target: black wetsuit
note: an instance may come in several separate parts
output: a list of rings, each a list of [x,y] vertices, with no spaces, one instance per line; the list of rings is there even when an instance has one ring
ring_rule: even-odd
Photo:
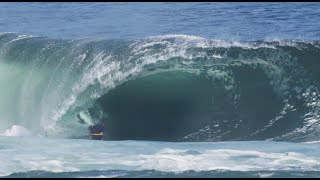
[[[97,140],[101,140],[103,139],[104,125],[104,124],[101,120],[100,122],[92,126],[93,125],[89,126],[89,130],[91,138],[92,139]]]

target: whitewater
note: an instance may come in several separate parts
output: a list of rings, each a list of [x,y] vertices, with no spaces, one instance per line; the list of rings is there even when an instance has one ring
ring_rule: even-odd
[[[0,124],[0,177],[320,177],[320,64],[319,22],[313,21],[318,18],[318,9],[312,9],[313,4],[304,2],[299,10],[295,3],[268,5],[260,2],[253,5],[232,3],[228,6],[214,3],[193,3],[177,6],[171,3],[157,3],[153,5],[113,3],[83,3],[56,3],[46,6],[42,3],[33,3],[13,6],[4,2],[0,7],[7,10],[0,12],[6,19],[0,17],[0,23],[10,20],[21,22],[21,27],[6,25],[0,28]],[[104,141],[88,140],[88,126],[105,118]],[[144,18],[147,25],[128,23],[135,21],[131,18],[124,20],[127,14],[117,8],[132,11],[138,21]],[[70,29],[62,25],[51,27],[50,23],[61,24],[61,17],[67,17]],[[22,22],[22,16],[13,16],[10,12],[23,14],[29,12],[30,16]],[[176,12],[167,26],[161,21]],[[85,31],[78,30],[85,27],[91,18],[92,28]],[[227,31],[218,25],[229,19]],[[46,29],[41,22],[41,17],[48,20]],[[266,26],[277,28],[278,32],[266,30]],[[58,9],[57,16],[45,16]],[[248,22],[248,14],[255,16],[255,20]],[[301,14],[313,18],[303,21]],[[211,31],[197,31],[198,26]],[[289,18],[284,11],[292,10]],[[104,20],[112,15],[118,15],[113,19]],[[82,14],[80,19],[77,15],[80,7]],[[102,7],[113,9],[108,13]],[[252,35],[240,34],[245,30]],[[214,14],[216,18],[215,24],[211,20]],[[100,9],[100,13],[93,13],[95,9]],[[230,13],[225,15],[219,8]],[[199,12],[193,15],[186,16],[191,12]],[[247,30],[249,24],[252,28],[251,32]],[[199,16],[205,19],[199,22]],[[79,116],[84,121],[79,123]],[[233,38],[225,38],[232,34]],[[306,21],[313,25],[306,25]]]

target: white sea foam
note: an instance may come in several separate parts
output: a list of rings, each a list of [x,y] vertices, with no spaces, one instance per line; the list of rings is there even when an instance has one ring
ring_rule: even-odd
[[[17,125],[13,125],[10,129],[7,129],[4,133],[0,133],[0,136],[16,136],[20,137],[23,136],[32,136],[32,133],[28,130],[22,126]]]
[[[32,38],[34,36],[28,35],[18,35],[16,38],[8,42],[9,43],[10,43],[24,39],[28,38]]]
[[[128,165],[139,164],[142,169],[152,169],[160,171],[170,172],[194,170],[197,171],[225,170],[238,171],[253,171],[269,169],[270,170],[282,170],[303,169],[316,169],[320,164],[320,162],[314,158],[308,157],[302,154],[293,152],[281,153],[268,153],[259,151],[245,150],[246,151],[240,150],[223,149],[215,150],[206,150],[197,155],[189,154],[185,151],[170,149],[168,150],[164,150],[152,155],[138,155],[141,159],[137,161],[127,163]]]
[[[307,141],[309,142],[305,142],[303,143],[312,144],[320,144],[320,141]]]
[[[270,177],[275,174],[273,173],[258,173],[258,175],[259,177],[264,178]]]
[[[114,141],[104,142],[99,141],[79,140],[35,138],[21,138],[15,139],[4,137],[0,137],[0,176],[8,175],[12,173],[34,171],[39,170],[53,172],[61,172],[117,170],[131,171],[154,170],[164,172],[176,172],[178,173],[192,170],[197,172],[206,171],[282,171],[320,171],[319,144],[267,142],[233,142],[211,143],[179,143],[124,141],[118,142]],[[271,174],[260,174],[261,177],[266,177]]]

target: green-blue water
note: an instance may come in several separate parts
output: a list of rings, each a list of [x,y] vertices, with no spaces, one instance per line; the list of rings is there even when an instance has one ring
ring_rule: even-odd
[[[320,7],[318,3],[0,3],[0,177],[320,177],[319,145],[320,125],[320,52],[319,33]],[[104,141],[88,141],[88,126],[107,116]],[[78,114],[85,123],[79,123]]]

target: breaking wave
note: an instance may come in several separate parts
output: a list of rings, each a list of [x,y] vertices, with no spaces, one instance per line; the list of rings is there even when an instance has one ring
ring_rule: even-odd
[[[134,40],[76,39],[53,39],[42,37],[33,37],[10,33],[2,33],[0,37],[0,117],[0,133],[15,125],[23,126],[34,134],[66,138],[86,136],[88,124],[93,124],[108,115],[105,132],[107,139],[114,140],[132,139],[141,140],[191,141],[259,140],[304,141],[318,141],[320,132],[320,96],[319,92],[320,72],[320,43],[316,41],[298,41],[292,40],[243,42],[207,39],[188,35],[166,35]],[[84,119],[85,123],[78,123],[78,114]]]

